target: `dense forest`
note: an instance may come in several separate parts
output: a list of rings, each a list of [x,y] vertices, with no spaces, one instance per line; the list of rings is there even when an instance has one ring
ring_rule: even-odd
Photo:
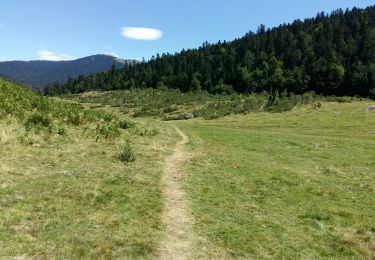
[[[264,25],[259,26],[257,32],[249,32],[243,37],[230,42],[219,42],[215,44],[204,43],[200,48],[191,50],[184,50],[173,55],[169,54],[156,55],[147,61],[120,69],[116,69],[114,65],[110,71],[88,76],[82,76],[76,79],[71,79],[64,85],[55,84],[46,88],[45,94],[78,93],[91,90],[111,90],[137,88],[149,88],[167,87],[185,91],[202,89],[212,93],[228,93],[233,92],[246,93],[268,91],[285,91],[299,93],[310,91],[325,95],[344,95],[375,96],[375,6],[364,9],[338,10],[330,14],[320,13],[314,18],[307,19],[303,21],[297,20],[290,24],[284,24],[268,30]]]

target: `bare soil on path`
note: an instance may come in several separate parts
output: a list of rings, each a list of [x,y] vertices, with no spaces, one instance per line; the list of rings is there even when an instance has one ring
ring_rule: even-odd
[[[182,175],[179,169],[182,163],[188,159],[188,156],[184,148],[189,139],[181,130],[175,127],[175,129],[182,139],[177,143],[173,154],[166,159],[164,173],[162,177],[163,192],[164,198],[164,211],[162,216],[162,220],[165,228],[165,234],[159,249],[159,259],[190,259],[195,258],[195,251],[197,247],[197,238],[193,230],[193,224],[192,215],[189,208],[186,195],[181,184]]]
[[[197,234],[194,229],[194,218],[189,204],[189,200],[183,186],[182,182],[184,175],[181,170],[183,163],[192,158],[193,156],[185,150],[185,146],[189,141],[189,139],[178,127],[173,126],[178,134],[180,135],[181,139],[176,145],[173,154],[166,158],[164,169],[164,173],[161,178],[163,191],[164,203],[164,209],[162,215],[162,221],[165,231],[159,246],[158,253],[159,259],[228,259],[222,251],[217,247],[212,245],[203,237]]]

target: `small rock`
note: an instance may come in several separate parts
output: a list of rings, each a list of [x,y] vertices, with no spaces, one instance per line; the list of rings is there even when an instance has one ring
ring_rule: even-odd
[[[369,111],[375,110],[375,105],[371,105],[373,106],[369,106],[363,110],[366,112],[370,112]]]
[[[183,118],[187,120],[194,119],[194,115],[191,113],[184,113],[183,116]]]
[[[314,107],[314,109],[320,109],[322,107],[321,103],[318,103],[313,105]]]

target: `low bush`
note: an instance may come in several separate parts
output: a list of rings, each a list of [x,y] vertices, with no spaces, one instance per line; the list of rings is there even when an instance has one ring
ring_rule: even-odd
[[[62,135],[62,136],[67,134],[67,129],[65,125],[61,124],[59,125],[58,125],[57,129],[57,133],[58,135]]]
[[[200,90],[184,93],[178,90],[161,88],[157,89],[148,88],[146,89],[132,89],[124,91],[109,91],[98,94],[73,95],[72,98],[85,103],[96,103],[102,105],[118,106],[122,112],[134,117],[159,117],[165,120],[183,120],[182,114],[188,112],[193,111],[194,117],[201,117],[207,119],[214,119],[233,114],[245,114],[251,112],[282,112],[290,110],[297,106],[312,104],[318,102],[330,101],[337,102],[350,102],[360,98],[346,97],[333,97],[319,96],[312,92],[308,92],[301,95],[295,95],[286,91],[279,92],[277,91],[248,94],[244,94],[232,93],[232,87],[223,84],[215,87],[216,94],[211,94]]]
[[[43,129],[45,133],[56,133],[60,135],[66,135],[68,125],[75,125],[75,126],[92,123],[98,123],[96,130],[97,138],[103,137],[107,139],[116,137],[120,134],[118,128],[126,129],[132,127],[133,123],[125,121],[121,121],[115,115],[99,110],[85,110],[82,105],[73,103],[59,101],[55,99],[50,99],[37,94],[28,89],[13,83],[0,79],[0,118],[11,117],[18,121],[23,123],[27,131],[34,129],[36,133]]]
[[[117,154],[118,159],[123,162],[131,162],[135,161],[136,157],[133,147],[129,140],[125,140],[125,142],[119,146],[119,150]]]
[[[159,134],[159,130],[157,129],[149,129],[145,127],[141,126],[137,126],[135,129],[134,133],[140,136],[155,136]]]
[[[119,120],[117,124],[119,128],[124,129],[128,129],[134,127],[134,123],[130,121],[126,120]]]
[[[117,125],[111,123],[107,124],[98,124],[96,128],[96,141],[101,138],[108,139],[113,139],[119,136],[120,134]]]
[[[49,115],[40,113],[41,112],[33,112],[33,113],[29,115],[26,119],[24,124],[25,124],[26,129],[29,130],[34,127],[43,127],[47,128],[51,126],[52,126],[52,119]]]

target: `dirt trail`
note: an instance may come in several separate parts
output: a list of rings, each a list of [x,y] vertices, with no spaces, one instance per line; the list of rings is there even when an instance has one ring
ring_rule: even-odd
[[[164,201],[164,210],[162,216],[162,221],[165,228],[165,233],[160,243],[158,254],[159,259],[218,259],[228,259],[223,251],[207,241],[207,239],[195,233],[193,226],[194,220],[189,204],[189,201],[181,183],[184,176],[181,171],[181,167],[184,162],[193,156],[185,151],[185,146],[189,140],[187,136],[177,127],[173,126],[182,139],[177,143],[173,154],[166,159],[164,169],[164,173],[162,176],[162,181]]]
[[[166,160],[164,173],[162,177],[163,192],[164,198],[164,211],[162,217],[163,223],[166,229],[164,238],[161,242],[159,250],[159,259],[192,259],[196,257],[197,243],[197,238],[193,230],[193,222],[191,213],[185,193],[180,182],[182,175],[180,167],[185,160],[187,160],[188,156],[184,149],[185,144],[188,142],[188,137],[180,130],[174,126],[175,129],[182,138],[176,145],[173,155],[169,156]]]

